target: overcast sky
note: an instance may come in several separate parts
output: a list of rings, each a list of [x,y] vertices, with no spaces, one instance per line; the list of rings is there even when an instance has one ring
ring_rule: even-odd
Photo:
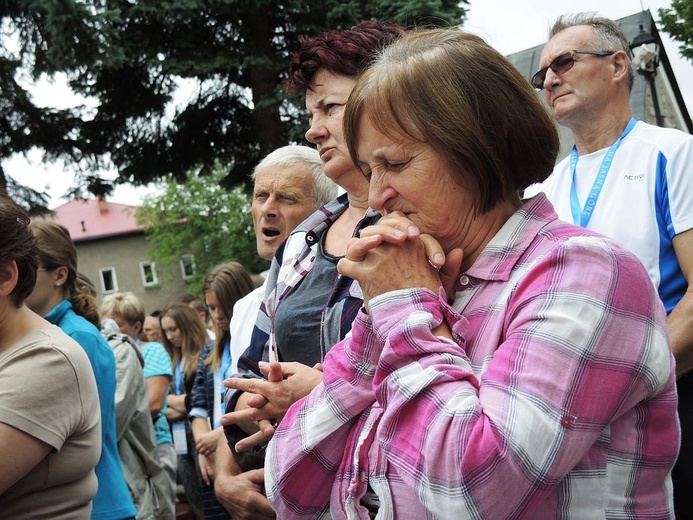
[[[543,0],[470,0],[469,13],[464,28],[482,37],[503,54],[511,54],[544,43],[551,25],[559,15],[582,11],[594,11],[607,18],[617,19],[637,13],[644,9],[650,9],[655,20],[659,19],[657,9],[670,7],[670,0],[579,0],[554,0],[550,2]],[[41,191],[47,189],[51,197],[50,208],[55,207],[65,202],[61,197],[72,184],[73,174],[56,165],[42,165],[40,154],[35,153],[28,162],[21,158],[3,164],[6,172],[19,181]],[[689,111],[693,115],[693,63],[679,57],[678,44],[669,40],[667,35],[660,30],[666,52]],[[137,205],[147,189],[120,186],[110,198],[115,202]],[[66,89],[56,84],[42,92],[49,97],[55,106],[63,106],[71,103],[71,96]]]

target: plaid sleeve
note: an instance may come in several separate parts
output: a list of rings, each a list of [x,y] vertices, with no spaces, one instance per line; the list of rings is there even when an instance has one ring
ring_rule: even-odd
[[[353,446],[354,423],[363,423],[362,412],[373,405],[375,401],[372,389],[372,382],[378,353],[377,349],[363,350],[360,345],[375,345],[368,317],[362,313],[355,323],[352,336],[335,345],[327,355],[323,364],[324,380],[308,396],[294,404],[285,415],[268,447],[266,462],[266,485],[267,495],[279,518],[329,518],[330,494],[342,460]],[[360,346],[352,349],[351,344]]]
[[[663,389],[672,396],[673,372],[663,310],[645,272],[634,257],[616,252],[599,239],[582,237],[570,241],[514,273],[512,280],[477,296],[475,305],[461,316],[431,291],[398,291],[372,300],[370,310],[376,335],[383,342],[372,387],[384,411],[376,437],[387,458],[427,510],[441,518],[513,518],[532,510],[562,485],[563,501],[580,500],[580,480],[603,477],[606,460],[603,435],[610,430],[609,449],[620,456],[621,483],[616,483],[615,496],[634,497],[649,487],[661,489],[676,454],[675,399],[657,400]],[[455,342],[436,337],[430,331],[444,319],[453,327]],[[472,347],[489,353],[480,368],[472,367],[469,357]],[[593,266],[586,280],[584,264]],[[467,343],[474,332],[475,345]],[[667,518],[666,506],[659,512]]]

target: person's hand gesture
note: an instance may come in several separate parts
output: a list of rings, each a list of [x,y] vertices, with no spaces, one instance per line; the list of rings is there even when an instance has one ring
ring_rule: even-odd
[[[284,363],[274,362],[270,363],[260,362],[259,366],[262,372],[267,375],[267,380],[259,379],[230,378],[223,382],[225,386],[251,394],[246,401],[249,408],[228,413],[220,419],[222,425],[227,425],[252,421],[257,423],[259,428],[258,432],[238,442],[234,448],[239,452],[243,452],[257,445],[264,444],[272,438],[277,425],[291,405],[311,392],[322,380],[322,374],[320,364],[312,368],[297,362]]]

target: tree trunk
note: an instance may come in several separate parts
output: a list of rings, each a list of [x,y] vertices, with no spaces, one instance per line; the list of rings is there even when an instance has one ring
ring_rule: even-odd
[[[253,95],[253,101],[255,105],[252,118],[253,129],[260,144],[260,157],[287,143],[284,127],[280,118],[278,101],[258,108],[258,102],[262,100],[274,99],[279,78],[275,70],[250,66],[247,72],[247,76]],[[274,27],[270,18],[266,16],[252,16],[245,20],[245,24],[249,29],[249,38],[250,55],[261,57],[267,57],[267,62],[271,64],[276,52],[271,43],[274,35]]]

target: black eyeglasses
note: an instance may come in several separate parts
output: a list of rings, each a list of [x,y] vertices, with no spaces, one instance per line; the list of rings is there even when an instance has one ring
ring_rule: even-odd
[[[574,54],[581,54],[592,55],[600,57],[612,56],[617,51],[583,50],[573,50],[564,53],[558,56],[547,66],[541,69],[532,76],[531,81],[532,86],[539,90],[543,89],[546,75],[549,68],[556,74],[560,75],[570,70],[573,66],[575,62]]]

